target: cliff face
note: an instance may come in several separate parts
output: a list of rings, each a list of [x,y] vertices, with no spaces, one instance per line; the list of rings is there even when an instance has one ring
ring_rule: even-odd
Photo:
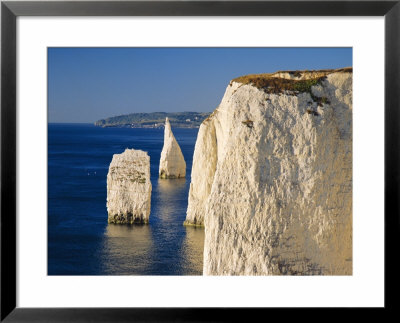
[[[164,134],[164,145],[161,154],[159,169],[159,174],[160,178],[184,178],[186,175],[186,164],[182,153],[180,147],[175,138],[172,132],[170,124],[168,118],[166,118]]]
[[[233,80],[227,89],[220,105],[200,127],[194,153],[187,219],[188,223],[205,223],[204,275],[352,275],[352,69],[339,70],[308,72],[282,72],[266,75],[251,75]]]
[[[109,171],[107,177],[107,197],[108,223],[148,223],[149,219],[151,204],[151,193],[152,187],[150,179],[150,158],[146,152],[139,150],[127,149],[121,154],[114,154],[112,161],[109,167]]]

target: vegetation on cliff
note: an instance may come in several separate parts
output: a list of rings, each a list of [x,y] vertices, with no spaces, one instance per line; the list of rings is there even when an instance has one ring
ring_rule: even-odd
[[[250,84],[271,94],[283,93],[290,94],[290,93],[295,94],[305,92],[311,93],[311,87],[316,85],[326,78],[327,75],[337,72],[352,73],[352,67],[347,68],[312,71],[292,71],[258,74],[252,74],[243,76],[233,79],[230,85],[234,82],[245,84]],[[294,78],[286,78],[281,76],[281,74],[287,74]]]

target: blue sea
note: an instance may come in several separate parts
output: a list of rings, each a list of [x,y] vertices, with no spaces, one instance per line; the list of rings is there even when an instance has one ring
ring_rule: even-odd
[[[48,129],[48,275],[201,275],[203,262],[204,228],[182,226],[186,215],[192,160],[198,129],[172,129],[181,148],[187,165],[187,179],[164,180],[158,178],[159,161],[163,144],[164,129],[101,128],[90,124],[49,124]],[[122,153],[127,147],[147,151],[150,157],[152,189],[151,211],[148,225],[122,225],[108,224],[106,203],[107,193],[106,177],[113,154]]]

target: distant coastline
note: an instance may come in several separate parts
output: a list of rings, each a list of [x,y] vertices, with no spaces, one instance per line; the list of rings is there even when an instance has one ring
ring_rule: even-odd
[[[198,128],[204,119],[208,117],[212,112],[174,112],[170,113],[162,112],[154,112],[152,113],[135,113],[111,117],[99,120],[94,123],[95,126],[104,127],[116,127],[139,128],[164,128],[165,118],[168,117],[170,121],[171,126],[175,128]]]

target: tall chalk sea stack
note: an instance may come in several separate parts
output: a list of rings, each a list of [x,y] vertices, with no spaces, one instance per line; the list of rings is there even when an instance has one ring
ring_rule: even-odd
[[[205,241],[203,275],[352,275],[352,68],[336,70],[283,72],[244,76],[233,80],[229,85],[219,106],[200,126],[195,148],[186,222],[205,225]]]
[[[186,175],[186,164],[182,153],[180,147],[175,138],[172,132],[169,120],[166,118],[164,134],[164,145],[161,154],[159,169],[159,174],[160,178],[172,179],[173,178],[184,178]]]
[[[127,149],[121,154],[114,154],[112,161],[109,167],[109,171],[107,177],[107,197],[108,223],[132,224],[133,223],[148,223],[149,219],[151,204],[151,195],[152,187],[150,179],[150,158],[146,152],[139,150]]]

